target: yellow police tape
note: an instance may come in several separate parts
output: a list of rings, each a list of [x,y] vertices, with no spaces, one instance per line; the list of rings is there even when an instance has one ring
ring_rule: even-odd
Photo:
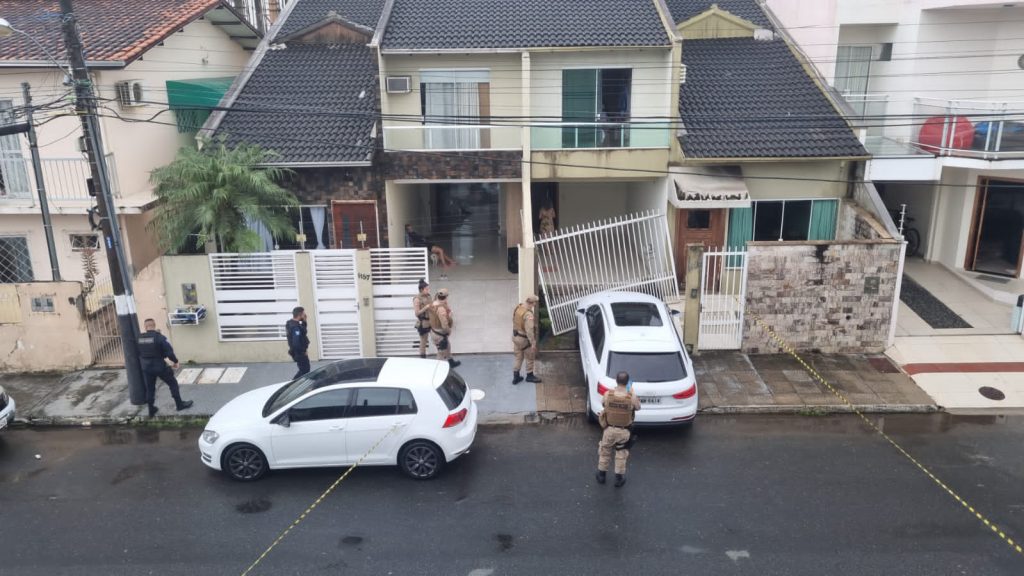
[[[285,530],[279,536],[240,576],[247,576],[290,532],[293,529],[309,515],[320,503],[346,479],[353,470],[359,466],[364,459],[368,456],[391,434],[399,427],[395,425],[386,433],[365,453],[353,464],[328,488]]]
[[[1024,548],[972,506],[909,453],[898,443],[882,430],[812,367],[804,361],[794,348],[785,341],[755,313],[750,312],[751,316],[757,324],[767,332],[770,336],[783,350],[794,358],[815,378],[825,386],[867,424],[870,428],[876,432],[954,499],[1019,554],[1024,554]]]

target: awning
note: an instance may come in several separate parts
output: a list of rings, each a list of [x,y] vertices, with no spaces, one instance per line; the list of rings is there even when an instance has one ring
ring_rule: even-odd
[[[739,166],[685,166],[683,167],[670,167],[670,182],[673,188],[669,195],[669,202],[680,209],[738,208],[751,207],[748,189]]]
[[[184,133],[196,132],[201,128],[213,109],[217,107],[233,82],[235,77],[216,77],[185,80],[166,81],[169,108],[175,112],[179,132]]]

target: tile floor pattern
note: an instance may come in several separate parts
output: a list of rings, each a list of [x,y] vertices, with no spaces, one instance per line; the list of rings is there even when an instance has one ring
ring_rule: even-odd
[[[905,273],[973,327],[956,329],[934,329],[904,303],[900,301],[897,322],[896,336],[919,336],[985,334],[1009,334],[1013,306],[1000,302],[994,301],[952,272],[938,264],[927,263],[920,259],[907,259]]]

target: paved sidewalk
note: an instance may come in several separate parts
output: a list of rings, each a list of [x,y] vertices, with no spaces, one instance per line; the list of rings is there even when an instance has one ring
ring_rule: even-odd
[[[811,377],[795,360],[787,356],[748,356],[734,352],[703,353],[694,357],[702,413],[793,413],[810,414],[850,411],[848,407]],[[532,422],[586,411],[586,389],[577,352],[544,352],[538,360],[537,372],[543,383],[511,385],[511,355],[462,355],[459,371],[473,387],[482,389],[487,395],[480,403],[480,422],[488,424]],[[121,424],[147,420],[145,407],[130,405],[124,370],[87,370],[66,375],[2,375],[4,387],[17,399],[20,419],[36,425],[86,425]],[[932,400],[884,357],[807,355],[807,360],[864,412],[928,412],[937,410]],[[196,401],[192,409],[177,413],[164,385],[158,386],[158,420],[204,420],[238,394],[263,386],[288,381],[295,371],[293,363],[265,363],[257,364],[186,366],[179,371],[181,381],[207,381],[211,383],[181,384],[183,398]]]

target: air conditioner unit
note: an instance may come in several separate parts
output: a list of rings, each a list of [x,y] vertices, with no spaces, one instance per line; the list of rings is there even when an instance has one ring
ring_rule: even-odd
[[[118,103],[121,108],[127,108],[143,106],[145,104],[144,99],[144,91],[142,81],[138,80],[119,81],[115,85]]]
[[[388,76],[386,79],[386,93],[407,93],[411,92],[411,76]]]

